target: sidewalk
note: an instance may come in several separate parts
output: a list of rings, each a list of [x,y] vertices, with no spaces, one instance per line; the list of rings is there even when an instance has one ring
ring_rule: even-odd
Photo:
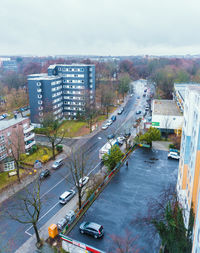
[[[76,196],[62,208],[49,220],[41,227],[39,231],[40,237],[44,240],[45,240],[49,237],[48,232],[48,227],[52,224],[57,224],[57,222],[67,214],[69,210],[75,210],[77,206],[78,199],[78,195],[74,195]],[[15,251],[15,253],[33,253],[38,252],[38,250],[35,244],[36,244],[36,239],[35,234],[29,238],[22,246]]]

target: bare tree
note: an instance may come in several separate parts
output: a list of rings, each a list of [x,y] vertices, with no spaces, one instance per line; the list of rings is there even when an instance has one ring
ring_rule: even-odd
[[[24,147],[24,137],[23,128],[20,128],[20,126],[15,126],[15,128],[13,129],[11,134],[6,144],[6,148],[8,156],[10,156],[14,161],[17,174],[18,180],[20,183],[20,168],[24,168],[20,165],[20,155],[25,152]]]
[[[82,184],[81,181],[86,174],[88,170],[86,167],[86,158],[84,154],[81,150],[77,150],[77,152],[76,153],[72,152],[71,156],[68,161],[67,166],[69,169],[71,177],[71,179],[66,179],[75,186],[77,190],[78,196],[79,209],[81,209],[82,204],[82,200],[84,193],[84,189]]]
[[[101,106],[105,108],[106,114],[108,119],[108,115],[110,107],[113,105],[114,97],[115,96],[113,91],[111,87],[104,86],[106,87],[102,88],[101,93]]]
[[[95,120],[96,117],[98,112],[97,109],[96,109],[94,104],[90,104],[88,100],[88,103],[86,103],[84,116],[88,124],[90,131],[91,134],[92,130],[92,125],[94,124]]]
[[[124,237],[119,236],[115,235],[111,235],[111,238],[113,242],[113,245],[111,251],[108,252],[112,253],[110,252],[123,253],[139,253],[140,251],[137,247],[136,243],[137,239],[137,237],[133,237],[129,231],[126,231],[126,233]]]
[[[12,219],[20,223],[25,224],[32,224],[36,236],[37,242],[38,247],[39,247],[41,243],[41,239],[39,233],[37,225],[38,222],[40,217],[42,204],[40,194],[40,184],[39,180],[37,180],[33,183],[32,187],[26,187],[25,189],[25,193],[22,194],[24,195],[19,196],[18,199],[17,203],[13,203],[13,205],[12,209],[8,209],[4,211],[6,216],[8,216]]]
[[[55,150],[56,146],[62,143],[64,136],[64,131],[60,131],[60,127],[61,125],[58,120],[55,120],[53,115],[51,114],[53,113],[46,113],[43,122],[43,126],[45,129],[45,134],[49,140],[49,141],[51,144],[53,156],[53,160],[55,160]]]

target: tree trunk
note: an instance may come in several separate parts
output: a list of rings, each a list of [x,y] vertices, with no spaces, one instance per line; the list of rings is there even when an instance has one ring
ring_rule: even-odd
[[[20,176],[19,165],[17,163],[16,166],[17,174],[18,182],[21,183]]]
[[[55,145],[53,141],[52,143],[52,150],[53,160],[55,160]]]
[[[79,211],[81,209],[82,203],[81,190],[82,189],[78,189],[78,193],[79,207]]]
[[[106,116],[108,120],[108,117],[109,107],[106,107]]]
[[[33,226],[35,233],[38,245],[40,243],[41,241],[39,234],[38,229],[36,225],[37,224],[33,224]]]

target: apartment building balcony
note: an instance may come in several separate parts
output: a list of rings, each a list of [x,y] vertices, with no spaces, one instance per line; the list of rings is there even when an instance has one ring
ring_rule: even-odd
[[[25,150],[27,150],[31,148],[32,146],[36,144],[35,140],[31,141],[28,141],[26,145],[25,146]]]
[[[32,139],[34,139],[35,135],[35,133],[31,133],[30,135],[24,137],[24,141],[26,142]]]
[[[30,132],[34,129],[34,126],[30,126],[29,128],[24,129],[24,134],[26,134]]]

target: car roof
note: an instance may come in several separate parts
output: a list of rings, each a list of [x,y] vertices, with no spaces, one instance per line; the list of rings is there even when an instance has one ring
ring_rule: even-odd
[[[65,218],[61,218],[58,222],[58,224],[65,222],[66,222],[66,219]]]
[[[179,155],[175,152],[170,152],[171,155]]]
[[[69,191],[66,191],[59,197],[61,198],[65,198],[73,192]]]
[[[64,159],[58,159],[53,163],[57,163],[62,161]]]
[[[94,229],[99,230],[101,226],[101,225],[98,224],[93,222],[89,222],[85,224],[87,225],[86,226]]]

